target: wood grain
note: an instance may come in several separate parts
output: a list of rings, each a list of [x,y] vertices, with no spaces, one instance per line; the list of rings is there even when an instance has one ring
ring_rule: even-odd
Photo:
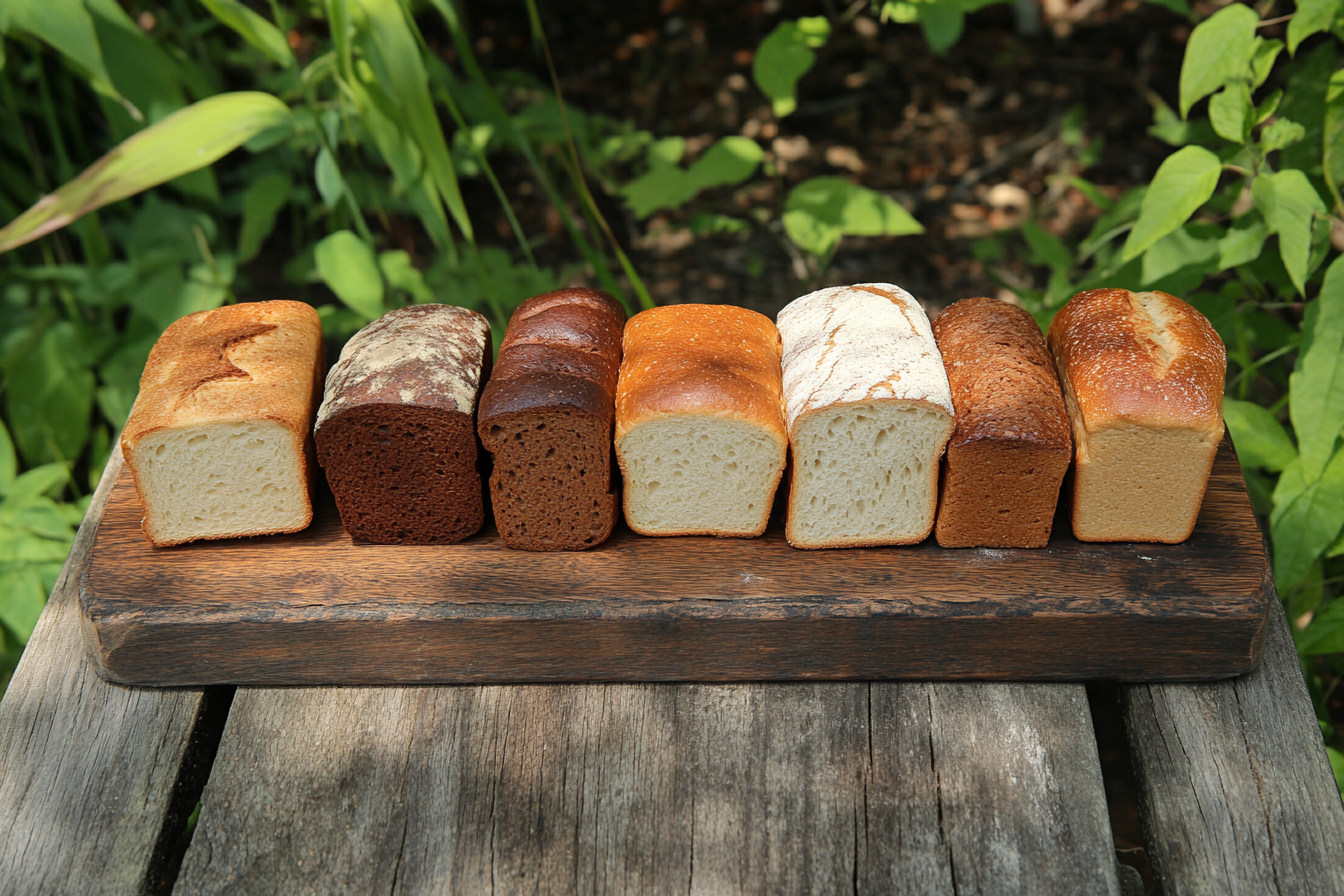
[[[1196,532],[1184,545],[1082,544],[1057,531],[1049,547],[1039,550],[944,550],[931,540],[915,547],[821,551],[794,551],[776,528],[760,539],[643,538],[624,531],[593,552],[544,554],[510,551],[492,534],[447,547],[353,544],[328,505],[306,533],[154,549],[139,534],[141,512],[129,480],[118,481],[81,586],[85,639],[101,675],[121,683],[156,685],[244,684],[265,685],[655,680],[872,679],[1207,679],[1235,675],[1254,666],[1262,650],[1266,557],[1235,458],[1226,447],[1217,462]]]
[[[174,798],[175,786],[193,757],[192,737],[203,710],[203,692],[183,690],[156,692],[123,689],[100,680],[86,660],[80,638],[75,576],[93,543],[93,531],[121,463],[119,450],[111,459],[65,565],[0,706],[0,894],[139,894],[157,882],[156,849],[165,833],[175,835],[172,816],[183,809]]]
[[[1127,686],[1125,714],[1149,856],[1166,896],[1344,893],[1344,813],[1283,611],[1276,597],[1271,603],[1264,663],[1252,673],[1232,681],[1194,685],[1148,684]]]
[[[239,691],[175,893],[693,893],[1116,894],[1120,892],[1085,693],[1077,685],[794,683],[718,685],[592,685]]]

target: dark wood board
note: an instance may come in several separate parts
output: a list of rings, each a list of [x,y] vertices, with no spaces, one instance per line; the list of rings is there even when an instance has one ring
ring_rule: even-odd
[[[1218,456],[1195,533],[1183,545],[1079,543],[1061,521],[1048,548],[1037,550],[940,549],[931,539],[918,546],[826,551],[794,551],[776,523],[762,539],[644,538],[621,529],[601,548],[581,553],[524,553],[509,550],[490,532],[453,546],[385,546],[351,542],[327,498],[309,529],[297,534],[153,549],[139,532],[142,511],[128,473],[123,471],[109,500],[80,586],[84,636],[90,659],[105,679],[135,685],[348,685],[491,682],[950,679],[1045,680],[1202,680],[1238,675],[1254,667],[1262,654],[1269,564],[1234,455],[1226,445]]]

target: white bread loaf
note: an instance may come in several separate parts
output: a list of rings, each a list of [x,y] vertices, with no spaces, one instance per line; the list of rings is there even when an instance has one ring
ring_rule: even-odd
[[[755,312],[728,305],[672,305],[647,310],[634,316],[626,323],[615,405],[615,447],[624,482],[625,519],[634,531],[647,535],[758,536],[764,531],[787,457],[787,443],[780,406],[780,344],[778,332],[769,319]]]
[[[786,532],[790,544],[804,549],[916,543],[929,536],[936,515],[939,460],[955,424],[948,379],[926,313],[908,293],[892,284],[861,284],[820,290],[791,302],[777,315],[783,345],[783,392],[793,463]]]
[[[1193,531],[1216,452],[1225,430],[1221,413],[1227,353],[1215,329],[1198,311],[1179,299],[1162,292],[1135,293],[1122,289],[1096,289],[1078,294],[1056,315],[1049,329],[1048,342],[1057,365],[1076,446],[1071,527],[1081,541],[1182,542]]]
[[[189,315],[170,325],[152,349],[141,378],[139,395],[121,436],[122,448],[146,511],[142,530],[155,545],[171,545],[189,541],[299,531],[311,522],[312,447],[310,430],[323,372],[320,318],[311,306],[290,300],[239,304]]]

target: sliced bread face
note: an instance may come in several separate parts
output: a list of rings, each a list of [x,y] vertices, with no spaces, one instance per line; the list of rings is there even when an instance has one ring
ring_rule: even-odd
[[[777,317],[783,345],[783,393],[794,467],[785,531],[791,545],[807,549],[916,543],[929,536],[937,509],[938,463],[955,423],[947,376],[925,312],[907,292],[891,284],[880,283],[823,289],[791,302]]]
[[[146,505],[145,530],[155,544],[168,545],[194,540],[297,531],[307,526],[311,518],[303,446],[290,428],[271,420],[236,420],[157,430],[141,438],[132,450],[137,482]]]
[[[891,400],[846,404],[817,409],[799,418],[792,429],[793,474],[786,534],[792,545],[811,548],[850,547],[915,543],[926,538],[935,520],[939,459],[953,428],[953,417],[943,409],[922,402]]]
[[[626,521],[634,531],[648,535],[710,535],[752,538],[764,532],[784,461],[785,447],[776,434],[758,424],[726,416],[710,414],[680,414],[645,421],[625,434],[621,444],[626,487]]]

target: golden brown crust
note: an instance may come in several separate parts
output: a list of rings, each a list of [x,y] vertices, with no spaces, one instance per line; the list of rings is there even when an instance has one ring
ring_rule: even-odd
[[[139,394],[120,438],[127,465],[136,476],[135,446],[145,437],[158,430],[218,422],[258,420],[277,421],[293,434],[296,449],[305,455],[310,497],[314,465],[310,430],[325,370],[320,319],[313,307],[301,302],[280,300],[232,305],[188,315],[173,323],[153,346],[141,378]]]
[[[735,306],[687,304],[657,307],[634,315],[626,324],[623,341],[624,351],[617,388],[615,438],[618,448],[623,435],[641,422],[667,414],[690,413],[730,416],[754,423],[787,441],[781,405],[782,385],[780,335],[774,324],[764,315]]]
[[[1076,404],[1077,418],[1073,421],[1076,437],[1080,426],[1087,432],[1122,423],[1166,429],[1188,429],[1213,434],[1222,432],[1221,406],[1226,366],[1226,349],[1214,328],[1200,313],[1181,300],[1163,292],[1135,293],[1122,289],[1097,289],[1078,294],[1059,312],[1049,328],[1048,343],[1067,391],[1071,414]]]
[[[986,440],[1004,439],[1051,448],[1071,449],[1072,443],[1064,403],[1053,360],[1036,321],[1023,309],[991,298],[981,297],[962,300],[945,309],[932,324],[951,387],[957,425],[948,449]]]

